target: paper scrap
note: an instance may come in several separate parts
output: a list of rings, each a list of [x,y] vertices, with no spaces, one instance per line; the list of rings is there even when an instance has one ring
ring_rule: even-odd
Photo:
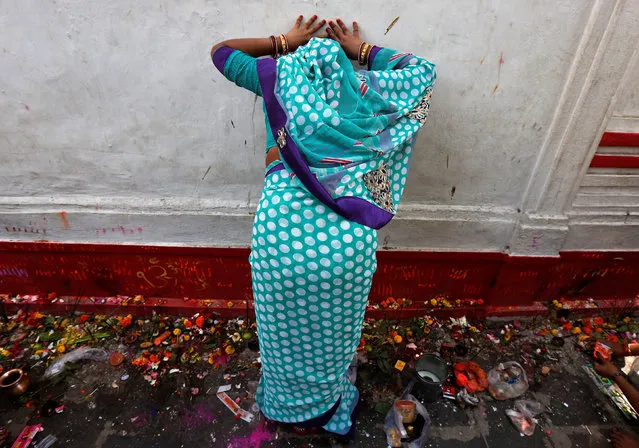
[[[218,392],[217,396],[225,405],[228,408],[237,416],[246,422],[251,423],[254,417],[253,414],[241,408],[224,392]]]

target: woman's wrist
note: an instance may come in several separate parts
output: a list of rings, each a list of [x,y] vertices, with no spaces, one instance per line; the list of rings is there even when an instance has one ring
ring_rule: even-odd
[[[290,36],[290,32],[282,35],[286,37],[289,45],[289,52],[294,52],[299,46],[303,45],[303,43],[297,42],[294,36]]]
[[[370,55],[374,47],[374,46],[362,40],[358,48],[358,54],[357,59],[360,65],[368,65]]]
[[[280,56],[282,56],[294,51],[294,48],[291,47],[291,41],[286,34],[280,34],[276,36],[272,34],[269,38],[271,45],[271,55],[273,58],[277,58]]]
[[[623,373],[621,370],[617,370],[616,373],[611,376],[608,377],[609,380],[616,382],[619,377],[623,375]]]

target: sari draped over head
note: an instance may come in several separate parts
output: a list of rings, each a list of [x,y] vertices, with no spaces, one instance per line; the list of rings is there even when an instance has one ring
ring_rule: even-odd
[[[370,57],[370,70],[357,72],[338,43],[329,39],[313,38],[308,44],[277,60],[266,58],[257,61],[257,71],[271,133],[279,148],[284,167],[290,169],[308,191],[330,209],[347,219],[377,229],[388,223],[396,213],[406,182],[411,154],[417,133],[425,123],[429,111],[431,94],[436,75],[434,63],[413,55],[375,47]]]

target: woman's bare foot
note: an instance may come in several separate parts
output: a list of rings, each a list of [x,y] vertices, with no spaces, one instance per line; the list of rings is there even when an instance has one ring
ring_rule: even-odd
[[[639,448],[639,441],[624,431],[618,428],[614,428],[611,432],[612,447],[617,448]]]

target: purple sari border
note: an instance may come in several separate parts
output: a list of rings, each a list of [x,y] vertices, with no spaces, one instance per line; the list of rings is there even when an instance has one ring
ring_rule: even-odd
[[[319,201],[338,214],[351,221],[376,229],[380,229],[392,219],[393,214],[363,199],[355,197],[343,197],[334,199],[312,173],[297,145],[286,130],[286,146],[280,148],[280,155],[301,182]],[[275,89],[277,73],[277,62],[272,59],[260,59],[257,63],[257,69],[266,109],[274,138],[278,141],[278,129],[286,128],[287,120],[287,115],[275,94]]]
[[[381,47],[375,46],[373,46],[373,48],[370,53],[369,55],[368,62],[368,70],[370,70],[372,69],[373,61],[375,57],[381,49]]]
[[[285,169],[284,164],[280,162],[280,163],[276,165],[271,168],[266,172],[265,177],[270,175],[271,174]]]
[[[225,46],[220,46],[212,55],[212,59],[214,64],[219,71],[224,75],[224,69],[227,61],[229,57],[235,50],[229,47]]]

